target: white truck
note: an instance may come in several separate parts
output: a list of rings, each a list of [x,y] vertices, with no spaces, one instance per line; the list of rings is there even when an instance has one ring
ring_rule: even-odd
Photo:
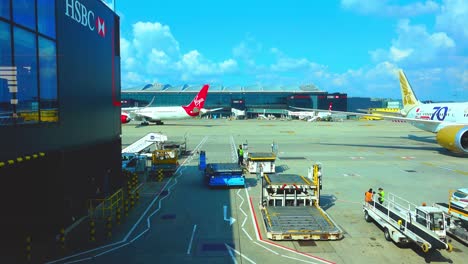
[[[413,242],[420,246],[423,252],[426,253],[432,249],[445,249],[449,251],[453,249],[452,245],[448,243],[446,235],[447,227],[445,216],[442,210],[436,207],[423,205],[417,206],[410,202],[391,193],[390,192],[382,205],[374,199],[370,202],[364,202],[363,206],[364,218],[368,223],[373,220],[384,229],[384,236],[387,241],[393,241],[398,244],[404,244]]]
[[[434,206],[438,208],[444,212],[447,223],[447,233],[454,238],[466,245],[468,245],[468,210],[467,206],[463,206],[464,204],[458,201],[456,195],[450,195],[448,203],[435,203]],[[461,190],[466,190],[465,188]],[[459,192],[460,190],[456,191]]]

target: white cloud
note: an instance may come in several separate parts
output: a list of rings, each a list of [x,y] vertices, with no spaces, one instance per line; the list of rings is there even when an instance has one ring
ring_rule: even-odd
[[[411,25],[409,19],[403,19],[398,22],[396,31],[397,36],[394,40],[393,38],[391,47],[387,50],[381,49],[377,49],[369,52],[372,59],[376,62],[384,60],[389,60],[395,62],[405,61],[418,64],[423,63],[432,62],[453,53],[456,45],[455,41],[444,32],[429,33],[424,25]]]
[[[199,51],[195,50],[190,51],[184,54],[181,53],[179,43],[171,32],[169,26],[156,22],[138,22],[133,25],[132,37],[120,39],[121,51],[122,77],[122,87],[142,86],[148,83],[157,80],[174,83],[174,80],[183,80],[187,82],[204,83],[208,77],[210,80],[222,78],[223,73],[236,71],[237,67],[237,63],[235,59],[230,58],[217,62],[212,61],[204,57]]]
[[[416,15],[428,14],[437,12],[440,8],[438,4],[434,1],[428,0],[424,2],[418,1],[404,5],[400,5],[390,4],[388,0],[341,0],[341,5],[343,8],[355,11],[359,13],[381,15],[390,16],[405,17],[418,16]]]
[[[443,3],[440,14],[437,15],[436,20],[436,27],[441,30],[450,33],[454,38],[463,40],[466,43],[468,43],[468,4],[466,0],[444,0]]]
[[[390,49],[390,56],[393,61],[399,61],[409,56],[413,51],[413,49],[411,49],[401,50],[397,48],[392,46]]]

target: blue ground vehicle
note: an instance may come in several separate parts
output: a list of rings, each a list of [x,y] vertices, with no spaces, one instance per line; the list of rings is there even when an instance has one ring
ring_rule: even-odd
[[[206,164],[206,167],[204,171],[204,176],[207,183],[209,187],[222,186],[245,186],[245,177],[243,174],[243,169],[236,163],[213,163],[211,164]]]

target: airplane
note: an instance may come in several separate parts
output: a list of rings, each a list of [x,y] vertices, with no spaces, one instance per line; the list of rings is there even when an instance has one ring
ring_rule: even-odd
[[[209,85],[204,85],[199,92],[191,102],[191,103],[185,106],[177,106],[155,107],[151,107],[149,106],[152,102],[145,107],[140,107],[122,108],[121,121],[123,124],[128,123],[132,120],[143,121],[141,125],[147,125],[151,122],[160,125],[164,124],[162,120],[169,120],[186,119],[196,117],[200,115],[200,114],[204,114],[222,109],[222,108],[211,109],[207,109],[203,108],[205,102],[209,87]]]
[[[244,119],[246,114],[246,112],[247,111],[234,108],[231,108],[231,112],[234,118],[239,119]]]
[[[436,140],[439,145],[452,152],[462,154],[468,154],[468,102],[452,103],[423,103],[418,100],[414,92],[403,71],[401,68],[398,72],[403,104],[403,108],[398,112],[399,116],[391,115],[378,115],[384,119],[405,121],[420,129],[436,134]],[[337,111],[331,112],[363,116],[369,115],[361,113]]]
[[[323,120],[331,120],[332,103],[330,102],[328,111],[320,110],[316,109],[302,108],[289,106],[292,108],[300,110],[315,110],[313,111],[291,111],[287,110],[289,116],[295,116],[299,118],[301,120],[305,120],[308,122],[318,121]]]

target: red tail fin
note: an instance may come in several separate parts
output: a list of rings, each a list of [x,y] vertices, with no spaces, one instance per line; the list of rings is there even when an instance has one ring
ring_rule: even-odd
[[[202,88],[189,105],[185,106],[182,106],[188,115],[193,117],[199,115],[200,111],[203,107],[206,100],[207,92],[208,94],[209,85],[207,84],[202,87]]]

